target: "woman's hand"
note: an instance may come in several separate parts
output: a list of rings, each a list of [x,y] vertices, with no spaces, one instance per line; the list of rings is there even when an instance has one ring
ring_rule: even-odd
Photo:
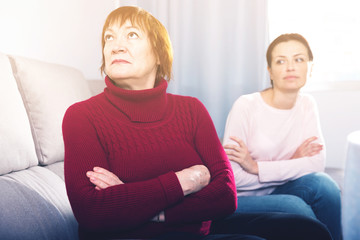
[[[164,211],[161,211],[160,213],[153,218],[152,217],[151,221],[158,222],[165,222],[165,215]]]
[[[299,146],[293,155],[291,159],[299,158],[304,157],[310,157],[320,153],[320,152],[323,148],[323,145],[322,145],[318,143],[314,143],[315,140],[317,140],[317,137],[314,136],[307,139]]]
[[[258,175],[258,166],[257,162],[253,160],[249,153],[248,149],[244,142],[240,139],[233,136],[229,138],[231,139],[237,143],[238,143],[238,145],[234,145],[228,144],[224,146],[225,151],[229,159],[240,164],[241,167],[247,172],[253,174]]]
[[[118,185],[123,183],[116,175],[109,171],[103,168],[99,167],[95,167],[94,166],[93,171],[88,171],[86,174],[90,181],[92,183],[95,185],[95,189],[99,190],[109,188],[107,187]]]
[[[185,196],[199,191],[210,183],[210,173],[208,169],[208,168],[203,165],[194,165],[194,166],[184,169],[176,173]]]

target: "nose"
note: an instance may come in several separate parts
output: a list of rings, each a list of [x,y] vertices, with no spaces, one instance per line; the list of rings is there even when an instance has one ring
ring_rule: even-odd
[[[125,52],[127,51],[126,42],[122,39],[117,39],[114,43],[112,49],[112,53],[117,54],[115,53]]]
[[[287,71],[293,71],[294,69],[295,63],[292,61],[288,61],[287,66]]]

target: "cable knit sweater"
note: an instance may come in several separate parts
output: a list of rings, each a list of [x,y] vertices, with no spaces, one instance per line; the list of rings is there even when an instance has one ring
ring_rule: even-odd
[[[197,99],[166,93],[167,83],[164,79],[154,89],[142,90],[125,90],[115,86],[107,77],[104,92],[85,101],[72,105],[66,112],[63,122],[63,134],[65,146],[65,179],[68,196],[75,216],[79,223],[80,237],[85,239],[98,237],[127,238],[139,238],[150,237],[170,231],[186,231],[204,235],[209,234],[210,220],[232,213],[236,208],[236,190],[230,164],[219,140],[210,117],[204,106]],[[202,163],[209,169],[211,176],[211,183],[200,191],[184,197],[181,186],[174,172]],[[87,171],[91,170],[96,166],[106,168],[118,176],[125,183],[98,191],[85,175]],[[164,209],[166,222],[160,223],[150,220]]]

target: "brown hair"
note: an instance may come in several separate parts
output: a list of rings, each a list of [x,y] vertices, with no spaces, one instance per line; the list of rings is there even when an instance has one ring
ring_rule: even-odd
[[[313,61],[313,55],[309,45],[307,41],[302,35],[296,33],[293,33],[289,34],[283,34],[278,37],[274,40],[272,41],[267,50],[266,56],[267,62],[268,67],[271,68],[272,54],[274,48],[279,44],[283,42],[287,42],[292,40],[297,41],[303,44],[307,49],[308,54],[309,58],[309,61]]]
[[[144,9],[138,7],[132,6],[125,6],[116,9],[109,14],[107,18],[103,27],[102,36],[102,64],[100,68],[101,73],[105,73],[105,60],[103,51],[105,44],[104,34],[109,27],[114,24],[121,26],[128,20],[134,25],[142,29],[146,33],[148,37],[153,50],[157,59],[159,59],[160,63],[157,70],[156,78],[156,82],[164,78],[169,82],[172,77],[172,70],[173,52],[171,42],[168,33],[166,29],[157,19]]]

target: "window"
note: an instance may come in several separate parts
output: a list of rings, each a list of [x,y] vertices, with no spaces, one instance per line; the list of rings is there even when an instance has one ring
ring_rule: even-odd
[[[278,0],[268,0],[269,27],[270,41],[283,33],[298,33],[302,35],[307,39],[314,54],[314,65],[312,79],[317,82],[336,81],[360,81],[360,16],[359,12],[360,2],[356,0],[304,0],[300,1]]]

